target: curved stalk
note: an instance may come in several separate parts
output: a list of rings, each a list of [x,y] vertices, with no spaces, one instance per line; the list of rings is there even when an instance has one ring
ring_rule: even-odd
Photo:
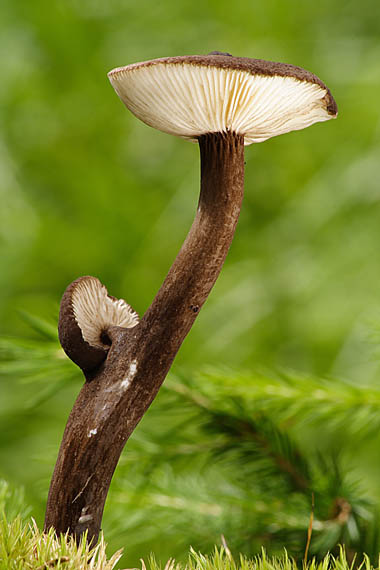
[[[233,133],[212,133],[199,137],[201,160],[201,191],[196,215],[187,237],[155,299],[138,325],[130,329],[112,327],[107,332],[112,344],[106,359],[97,369],[86,375],[86,379],[69,417],[63,437],[49,492],[44,529],[52,527],[58,532],[67,532],[77,537],[87,530],[89,540],[96,540],[100,529],[104,505],[112,477],[124,445],[156,395],[182,343],[206,299],[220,272],[234,235],[243,196],[244,172],[244,137]]]

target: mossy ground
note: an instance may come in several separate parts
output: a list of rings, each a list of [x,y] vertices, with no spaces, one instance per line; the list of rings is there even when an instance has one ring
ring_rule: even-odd
[[[66,535],[62,535],[58,538],[53,531],[45,534],[39,529],[33,519],[28,522],[23,522],[21,517],[17,517],[10,522],[3,516],[0,525],[0,570],[42,570],[53,568],[68,570],[110,570],[114,568],[122,556],[121,550],[108,557],[106,551],[106,544],[102,535],[96,546],[91,548],[84,540],[79,544]],[[307,564],[298,563],[288,555],[285,548],[282,557],[268,557],[263,549],[261,554],[250,559],[242,555],[234,558],[227,547],[216,548],[212,554],[206,555],[190,550],[187,562],[182,564],[170,559],[164,564],[157,561],[153,553],[146,562],[141,558],[141,570],[297,570],[301,567],[305,570],[352,570],[353,568],[361,570],[371,570],[380,567],[371,565],[369,559],[365,554],[362,560],[355,559],[348,562],[343,548],[338,557],[327,555],[319,562],[314,559],[309,560]]]

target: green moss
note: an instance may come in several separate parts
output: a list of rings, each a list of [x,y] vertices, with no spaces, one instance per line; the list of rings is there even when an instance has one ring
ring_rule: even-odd
[[[78,545],[70,536],[62,535],[58,538],[52,530],[46,534],[39,530],[33,518],[30,522],[23,522],[20,515],[9,523],[4,515],[0,525],[0,569],[23,570],[30,569],[43,570],[47,568],[58,568],[78,570],[86,569],[99,570],[112,570],[122,555],[121,551],[116,552],[111,558],[107,558],[106,547],[103,536],[95,547],[90,548],[84,539]]]
[[[66,535],[62,535],[58,538],[52,530],[45,534],[37,526],[34,520],[24,522],[19,515],[9,523],[4,514],[0,523],[0,570],[22,570],[29,569],[42,570],[50,568],[74,569],[109,570],[115,567],[122,555],[122,551],[118,551],[108,558],[106,552],[106,544],[102,535],[96,546],[92,548],[86,543],[85,538],[78,544],[70,537]],[[297,570],[300,566],[293,558],[289,557],[285,549],[283,555],[278,557],[268,557],[264,549],[261,554],[250,559],[242,555],[236,558],[232,556],[226,544],[225,547],[215,549],[211,555],[204,555],[191,549],[186,562],[182,564],[178,563],[173,559],[169,559],[164,566],[152,554],[146,563],[141,558],[141,570]],[[337,557],[328,555],[318,563],[313,559],[303,566],[303,570],[350,570],[354,568],[364,570],[370,570],[375,567],[371,565],[368,557],[364,555],[363,560],[358,562],[355,558],[349,562],[343,549]]]

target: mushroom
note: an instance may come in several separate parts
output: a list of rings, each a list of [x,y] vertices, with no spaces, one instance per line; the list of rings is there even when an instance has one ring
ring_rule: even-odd
[[[64,294],[61,303],[58,329],[60,342],[66,354],[85,372],[91,371],[105,360],[111,343],[108,333],[110,327],[115,326],[126,328],[134,327],[139,321],[138,315],[132,309],[123,299],[117,299],[109,295],[106,288],[97,278],[90,276],[85,276],[79,278],[69,285]]]
[[[228,54],[213,53],[206,56],[189,56],[164,58],[117,68],[109,73],[110,80],[120,98],[135,115],[150,126],[199,143],[201,160],[201,191],[195,218],[185,241],[154,300],[140,321],[129,306],[124,307],[126,320],[120,319],[112,301],[98,281],[90,277],[82,278],[69,287],[62,301],[60,324],[60,337],[66,351],[82,368],[91,370],[72,410],[66,427],[50,487],[44,529],[53,527],[59,532],[68,532],[78,538],[86,529],[88,540],[97,539],[100,527],[104,504],[113,473],[125,443],[156,395],[180,346],[191,327],[219,274],[232,241],[243,197],[244,175],[244,145],[262,141],[279,134],[304,128],[314,123],[336,117],[337,107],[329,90],[318,77],[298,67],[259,60],[233,57]],[[94,314],[101,317],[93,336],[87,325],[94,320]],[[92,308],[89,313],[85,307],[84,297]],[[81,516],[90,512],[92,517]]]

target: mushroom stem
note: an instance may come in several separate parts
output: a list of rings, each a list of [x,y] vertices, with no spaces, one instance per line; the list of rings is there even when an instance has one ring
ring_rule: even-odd
[[[157,354],[168,353],[170,364],[209,294],[220,272],[232,241],[239,215],[243,196],[244,174],[244,137],[233,133],[211,133],[199,137],[201,161],[201,188],[196,217],[186,238],[177,256],[151,306],[143,317],[141,325],[146,327],[146,333],[150,338],[150,342],[157,342]]]
[[[111,327],[106,332],[112,343],[105,361],[90,373],[86,372],[86,381],[75,403],[67,423],[50,487],[45,520],[45,531],[53,526],[58,533],[67,531],[78,538],[87,530],[89,540],[96,540],[100,529],[104,505],[112,477],[124,445],[156,395],[180,346],[190,329],[219,274],[232,241],[243,197],[244,171],[244,136],[229,132],[205,134],[199,137],[201,160],[201,192],[196,216],[187,237],[154,301],[138,325],[129,329]]]

